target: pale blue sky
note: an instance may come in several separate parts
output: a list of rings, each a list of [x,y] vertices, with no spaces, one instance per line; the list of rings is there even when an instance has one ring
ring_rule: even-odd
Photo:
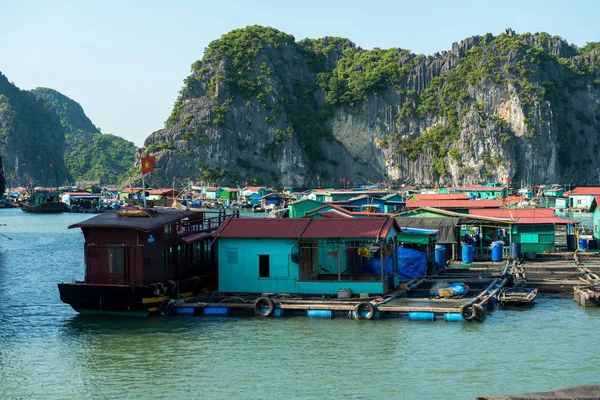
[[[140,145],[149,134],[163,126],[192,63],[201,58],[208,43],[233,29],[256,24],[271,26],[295,36],[297,40],[307,37],[340,36],[348,38],[363,48],[381,48],[400,47],[427,54],[450,49],[453,42],[478,34],[499,34],[509,26],[519,33],[544,31],[564,38],[580,46],[589,41],[599,41],[600,1],[530,1],[524,0],[478,1],[292,1],[198,1],[118,1],[108,0],[52,1],[0,0],[0,70],[21,89],[29,89],[40,86],[53,88],[78,101],[95,124],[105,132],[122,136]]]

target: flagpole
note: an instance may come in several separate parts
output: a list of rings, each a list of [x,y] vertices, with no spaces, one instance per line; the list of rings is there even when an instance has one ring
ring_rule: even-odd
[[[143,192],[144,208],[146,208],[146,203],[145,186],[145,176],[146,175],[142,174],[142,180]]]

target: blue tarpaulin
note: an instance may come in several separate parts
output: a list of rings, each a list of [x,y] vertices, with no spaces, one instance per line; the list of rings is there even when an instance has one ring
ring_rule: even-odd
[[[398,247],[397,251],[399,268],[398,275],[401,278],[409,278],[409,279],[421,277],[426,274],[427,258],[426,254],[412,249],[402,247]]]
[[[397,247],[398,263],[398,276],[401,278],[409,278],[407,279],[417,278],[425,275],[427,263],[427,258],[425,253],[422,253],[412,249],[401,247]],[[381,274],[380,259],[376,257],[369,259],[363,266],[361,269],[361,273],[368,274]],[[395,274],[394,269],[393,260],[391,256],[387,256],[384,261],[386,265],[387,273],[391,275]]]

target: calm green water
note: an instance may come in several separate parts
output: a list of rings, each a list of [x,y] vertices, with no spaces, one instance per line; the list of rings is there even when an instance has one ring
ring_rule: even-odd
[[[82,278],[82,236],[78,230],[66,230],[67,225],[86,218],[86,214],[32,215],[16,210],[0,210],[0,231],[14,240],[0,239],[0,398],[44,399],[117,398],[247,399],[326,398],[471,399],[478,395],[548,390],[563,386],[600,383],[600,364],[597,360],[597,339],[600,328],[600,310],[579,308],[570,298],[542,297],[533,309],[524,311],[497,310],[482,324],[408,322],[402,319],[372,321],[318,320],[301,317],[276,319],[201,317],[137,318],[133,317],[82,317],[60,302],[56,283]]]

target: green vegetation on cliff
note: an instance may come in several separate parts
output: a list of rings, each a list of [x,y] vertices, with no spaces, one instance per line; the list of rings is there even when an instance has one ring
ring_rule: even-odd
[[[285,172],[270,170],[258,159],[261,155],[272,163],[285,155],[285,150],[301,148],[301,161],[306,166],[305,175],[328,177],[333,172],[345,175],[349,160],[367,166],[377,157],[380,176],[401,176],[406,171],[427,170],[421,176],[441,182],[451,174],[458,180],[494,176],[493,170],[503,169],[503,174],[516,173],[516,164],[524,159],[503,160],[510,150],[511,158],[521,149],[527,152],[546,143],[549,136],[556,144],[559,163],[570,164],[577,135],[590,142],[589,147],[600,154],[600,136],[588,139],[589,133],[598,131],[595,110],[579,111],[572,93],[600,87],[600,44],[594,42],[578,48],[557,37],[544,33],[516,34],[508,28],[505,34],[476,36],[454,44],[452,50],[431,56],[417,55],[401,48],[364,50],[347,39],[334,37],[296,41],[292,36],[269,27],[252,26],[232,31],[210,43],[202,59],[194,63],[165,126],[166,135],[153,138],[147,148],[175,157],[181,151],[196,156],[195,147],[215,150],[219,139],[233,153],[228,165],[207,164],[201,175],[206,176],[206,171],[227,171],[227,178],[258,171],[265,182]],[[184,148],[173,143],[181,137],[187,141]],[[261,135],[260,142],[253,143],[249,134]],[[519,173],[525,174],[532,167],[520,166]],[[187,160],[187,170],[195,167]]]
[[[64,159],[65,165],[73,179],[79,181],[99,181],[103,183],[119,183],[129,177],[129,170],[134,166],[136,146],[132,143],[120,137],[109,134],[101,134],[99,129],[91,122],[80,105],[68,97],[52,89],[44,88],[38,88],[31,91],[44,105],[48,110],[57,116],[64,131],[65,137],[65,144]]]

